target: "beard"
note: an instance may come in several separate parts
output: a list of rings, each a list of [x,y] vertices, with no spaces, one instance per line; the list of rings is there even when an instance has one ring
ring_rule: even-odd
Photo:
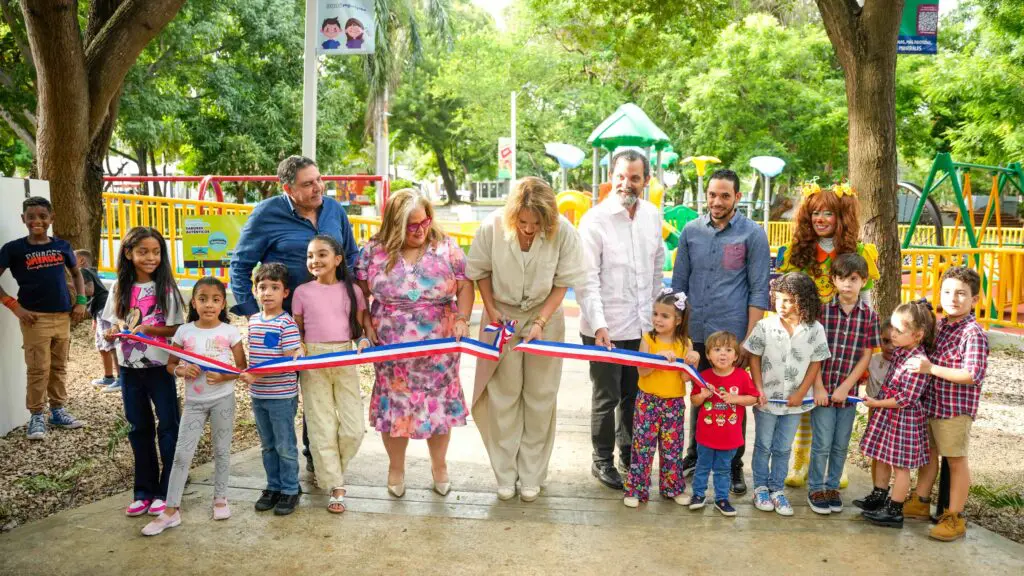
[[[638,201],[638,194],[634,194],[630,188],[625,190],[620,190],[616,192],[617,197],[620,203],[624,208],[629,209],[636,205]]]

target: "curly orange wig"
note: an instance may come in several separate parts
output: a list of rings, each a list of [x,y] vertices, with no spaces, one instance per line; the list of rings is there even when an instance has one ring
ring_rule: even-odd
[[[821,274],[817,257],[817,248],[818,236],[814,230],[811,218],[813,212],[823,210],[832,211],[836,216],[836,228],[833,236],[835,249],[838,254],[856,252],[860,236],[859,207],[858,199],[852,194],[848,193],[838,196],[833,189],[823,189],[804,198],[797,210],[793,237],[788,261],[797,269],[806,271],[814,277]]]

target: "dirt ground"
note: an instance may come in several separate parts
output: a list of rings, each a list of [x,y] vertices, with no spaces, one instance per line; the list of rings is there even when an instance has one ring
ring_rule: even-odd
[[[966,510],[969,520],[1024,544],[1024,352],[1016,349],[1001,348],[991,352],[978,415],[971,431],[969,460],[972,476],[972,487]],[[851,460],[863,468],[868,468],[868,461],[854,448],[851,452]],[[861,433],[866,420],[861,417],[858,427]]]
[[[127,437],[128,427],[124,417],[120,393],[104,393],[90,384],[92,380],[102,376],[102,363],[93,345],[92,332],[87,322],[73,328],[68,375],[69,411],[88,425],[78,430],[48,429],[46,441],[35,442],[25,439],[25,427],[16,428],[0,440],[0,521],[0,532],[48,515],[95,501],[131,488],[133,477],[133,457]],[[237,407],[232,452],[238,452],[259,444],[249,396],[242,386],[236,386]],[[212,458],[208,431],[200,443],[193,466],[207,462]],[[372,380],[372,368],[365,366],[361,373],[361,383],[367,393]],[[244,332],[246,323],[236,320],[235,324]],[[183,398],[183,390],[179,388],[179,398]]]

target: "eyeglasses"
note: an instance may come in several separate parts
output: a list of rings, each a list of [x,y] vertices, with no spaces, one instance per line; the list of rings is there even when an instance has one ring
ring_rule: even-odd
[[[425,231],[429,229],[432,223],[432,218],[427,218],[417,223],[411,223],[407,224],[406,229],[408,234],[414,234],[420,231]]]

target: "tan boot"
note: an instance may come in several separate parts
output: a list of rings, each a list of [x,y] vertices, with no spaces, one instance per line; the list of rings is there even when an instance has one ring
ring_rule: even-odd
[[[903,512],[905,518],[928,520],[930,519],[930,503],[921,501],[919,497],[915,494],[912,494],[905,503]]]
[[[930,531],[929,536],[934,539],[946,542],[954,541],[966,535],[966,521],[962,514],[946,512],[940,518],[938,524]]]

